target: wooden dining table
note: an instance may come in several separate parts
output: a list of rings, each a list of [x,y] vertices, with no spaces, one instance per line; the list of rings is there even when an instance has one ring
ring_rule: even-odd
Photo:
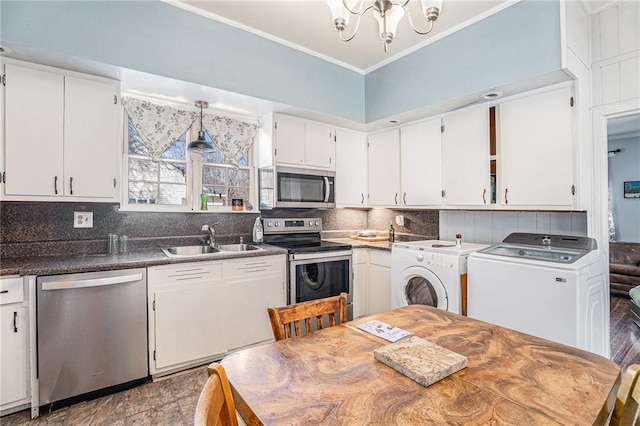
[[[236,408],[247,424],[282,425],[304,424],[311,425],[417,425],[421,424],[496,425],[580,425],[605,424],[613,408],[617,390],[620,384],[620,367],[608,359],[596,354],[423,305],[410,305],[301,336],[243,350],[228,356],[222,360],[230,381]],[[359,329],[357,325],[373,319],[404,329],[423,339],[467,357],[467,367],[427,387],[423,386],[375,359],[373,351],[391,343]]]

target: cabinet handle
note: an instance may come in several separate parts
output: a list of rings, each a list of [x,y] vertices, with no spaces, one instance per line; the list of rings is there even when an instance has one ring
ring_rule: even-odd
[[[73,177],[70,177],[70,195],[73,195]]]
[[[405,204],[407,204],[406,199],[406,192],[404,192],[403,197],[403,204],[407,205]]]
[[[58,177],[56,176],[54,176],[54,194],[58,195],[57,185]]]
[[[485,205],[486,203],[486,187],[483,191],[483,196],[482,194],[483,202]]]
[[[16,333],[18,332],[17,323],[17,311],[14,311],[13,316],[13,323],[14,333]]]
[[[505,204],[508,204],[508,188],[505,188]]]
[[[398,202],[398,193],[395,193],[395,203],[397,206]]]
[[[364,204],[364,193],[361,193],[361,204]]]

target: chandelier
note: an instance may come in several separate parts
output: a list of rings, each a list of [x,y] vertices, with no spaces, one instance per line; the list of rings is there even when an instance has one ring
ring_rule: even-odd
[[[393,40],[398,24],[406,13],[410,26],[417,34],[425,35],[432,31],[434,21],[438,19],[442,6],[442,0],[421,0],[422,12],[428,23],[428,29],[421,31],[415,27],[411,15],[406,7],[410,0],[325,0],[331,10],[335,29],[339,32],[339,38],[343,41],[348,42],[354,38],[358,30],[362,16],[369,10],[373,10],[373,15],[378,23],[379,35],[384,44],[384,51],[388,53],[388,46]],[[350,15],[358,15],[353,33],[346,38],[343,33],[349,22]]]

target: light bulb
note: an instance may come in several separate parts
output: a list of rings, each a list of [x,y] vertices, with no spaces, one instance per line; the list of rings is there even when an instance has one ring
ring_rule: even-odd
[[[383,13],[374,12],[374,16],[378,23],[380,38],[387,44],[392,41],[397,29],[398,24],[403,17],[404,17],[405,11],[403,7],[394,4],[390,9]],[[386,22],[386,29],[385,26],[385,20]]]
[[[442,9],[442,0],[421,0],[422,6],[422,11],[426,18],[431,21],[435,21],[439,16]]]

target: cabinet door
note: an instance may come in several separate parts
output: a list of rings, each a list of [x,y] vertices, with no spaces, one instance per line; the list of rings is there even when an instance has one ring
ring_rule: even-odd
[[[305,141],[305,164],[308,166],[331,170],[335,170],[335,142],[333,136],[333,131],[330,127],[315,123],[307,122],[305,133],[306,136]]]
[[[451,113],[443,117],[444,128],[443,141],[443,175],[445,195],[445,205],[482,205],[491,203],[489,133],[489,112],[487,104],[483,104]]]
[[[293,119],[286,116],[277,116],[275,120],[275,138],[276,142],[275,144],[276,152],[275,159],[275,163],[300,166],[305,164],[305,141],[306,135],[305,122],[301,120]]]
[[[117,196],[114,183],[118,173],[117,169],[119,154],[117,139],[118,106],[114,98],[117,94],[117,86],[106,83],[70,77],[65,77],[65,116],[64,139],[65,196],[112,198]]]
[[[441,132],[441,121],[440,118],[426,122],[401,128],[401,167],[402,204],[410,206],[437,205],[442,204],[442,155]]]
[[[400,181],[399,168],[399,131],[396,129],[375,134],[369,136],[368,159],[369,157],[368,172],[368,205],[373,206],[390,206],[399,205],[399,185]]]
[[[369,304],[368,300],[369,296],[368,267],[366,263],[353,264],[353,284],[352,288],[353,294],[353,311],[354,319],[360,317],[369,315]]]
[[[355,206],[362,206],[366,205],[367,182],[366,183],[367,171],[367,143],[366,134],[339,129],[336,133],[336,204],[340,205]]]
[[[285,279],[282,274],[272,274],[266,275],[256,272],[254,277],[238,278],[227,281],[229,290],[229,306],[235,307],[234,312],[228,319],[232,326],[229,337],[229,350],[274,339],[267,308],[271,306],[282,306],[286,304],[284,283]]]
[[[573,180],[572,157],[572,110],[570,104],[571,93],[569,88],[562,89],[514,100],[499,105],[500,147],[500,158],[501,200],[504,204],[530,206],[569,206],[573,205],[572,184]]]
[[[391,309],[391,269],[388,267],[375,264],[370,264],[369,269],[369,310],[368,314],[371,315],[389,310]]]
[[[0,406],[19,401],[27,397],[27,343],[26,320],[26,307],[17,307],[5,306],[0,309],[0,357],[1,361],[0,368]]]
[[[227,337],[228,333],[227,312],[228,305],[224,299],[227,289],[220,281],[185,284],[172,288],[157,291],[153,293],[153,302],[155,306],[154,319],[155,337],[155,368],[159,369],[208,357],[226,352],[228,345]]]
[[[64,101],[64,77],[58,74],[6,64],[5,68],[7,81],[5,93],[5,168],[6,174],[5,195],[37,195],[54,196],[63,194],[63,123]]]

